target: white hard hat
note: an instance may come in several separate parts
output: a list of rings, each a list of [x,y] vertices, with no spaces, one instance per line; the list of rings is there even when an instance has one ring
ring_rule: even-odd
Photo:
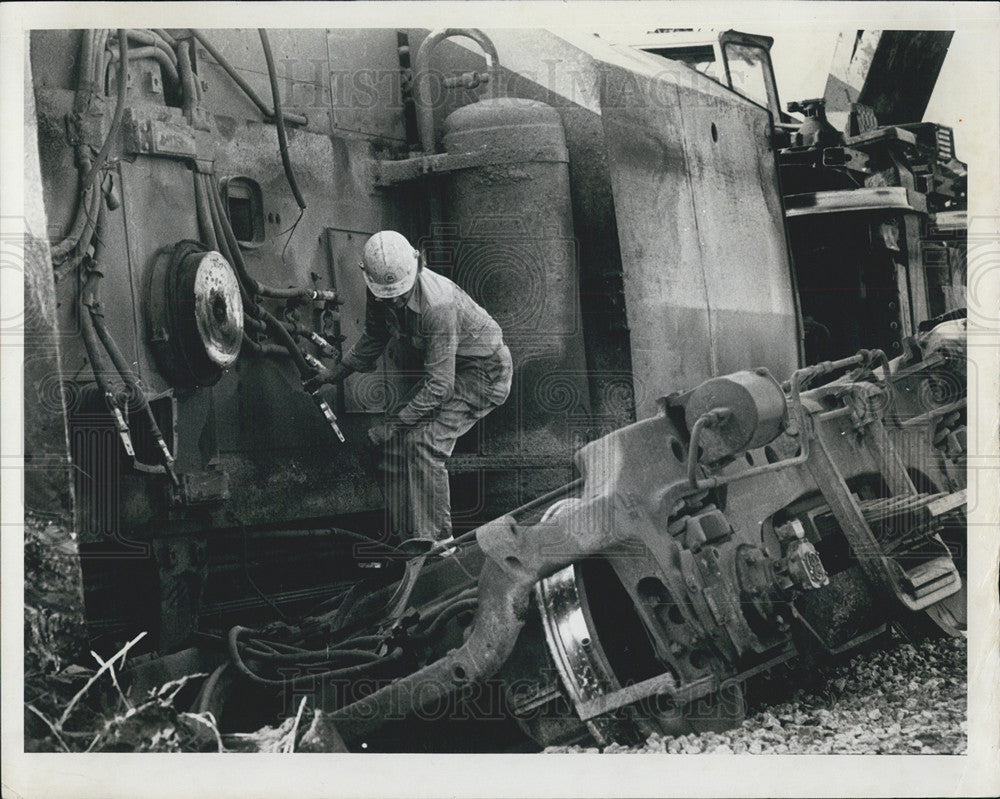
[[[382,299],[394,298],[404,295],[413,287],[418,273],[419,253],[402,234],[389,230],[375,233],[364,246],[362,267],[367,285],[375,296]]]

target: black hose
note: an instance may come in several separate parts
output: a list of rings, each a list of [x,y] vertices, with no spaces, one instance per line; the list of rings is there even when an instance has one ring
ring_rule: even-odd
[[[359,635],[337,642],[337,645],[341,647],[345,647],[350,644],[354,648],[361,645],[377,645],[383,641],[383,637],[378,635]]]
[[[269,655],[275,655],[283,653],[279,648],[279,644],[267,642],[259,639],[249,638],[250,643],[252,644],[252,648],[257,650],[262,649]]]
[[[269,663],[316,664],[314,663],[333,664],[340,660],[361,660],[365,662],[376,660],[380,657],[374,652],[368,650],[352,649],[311,650],[291,653],[269,653],[258,650],[246,644],[239,644],[244,652],[252,657]]]
[[[218,184],[214,177],[205,175],[205,179],[209,192],[209,196],[215,211],[214,221],[218,223],[217,231],[221,231],[222,235],[219,238],[220,247],[224,242],[228,248],[231,259],[230,262],[237,271],[240,281],[245,285],[248,292],[255,295],[259,295],[260,284],[248,273],[247,268],[224,206]]]
[[[194,183],[196,207],[196,213],[201,231],[201,237],[203,244],[211,250],[218,251],[225,256],[225,253],[221,253],[220,246],[216,236],[216,229],[211,211],[211,204],[202,174],[194,172]]]
[[[226,669],[230,668],[231,664],[224,663],[213,671],[199,693],[196,712],[200,714],[208,711],[211,706],[212,695],[215,691],[219,681]]]
[[[95,273],[91,273],[85,282],[81,295],[79,311],[81,330],[81,335],[94,376],[100,390],[111,403],[118,407],[115,387],[110,384],[109,377],[114,371],[106,356],[100,344],[89,307],[98,277]]]
[[[60,269],[68,269],[80,263],[84,258],[93,238],[98,225],[98,220],[104,207],[101,187],[95,185],[91,188],[89,200],[89,204],[85,206],[85,214],[83,227],[77,239],[72,242],[71,251],[76,250],[73,258],[65,264],[61,265]],[[61,251],[59,256],[54,255],[53,260],[62,260],[70,254],[63,255]]]
[[[178,83],[180,79],[175,63],[169,59],[162,49],[152,46],[133,48],[129,53],[128,58],[131,60],[136,60],[148,58],[153,58],[157,60],[163,70],[174,84]],[[113,56],[113,60],[120,60],[120,56]]]
[[[152,31],[133,29],[127,29],[126,34],[127,38],[140,44],[154,47],[162,51],[171,63],[177,65],[177,57],[165,39]]]
[[[243,265],[245,274],[245,266],[241,259],[238,265],[235,257],[231,251],[219,209],[216,204],[214,196],[214,186],[212,176],[205,174],[196,174],[196,184],[200,183],[205,197],[211,226],[216,240],[217,250],[237,269],[241,290],[244,295],[244,306],[250,299],[250,292],[255,290],[255,286],[248,276],[240,273],[240,265]]]
[[[150,431],[157,444],[163,468],[176,485],[180,483],[173,472],[173,460],[141,384],[125,360],[117,344],[105,325],[103,315],[100,311],[100,303],[95,303],[89,308],[94,327],[113,364],[129,390],[130,398],[138,404],[140,410],[145,414]]]
[[[183,109],[185,113],[191,114],[195,107],[198,95],[190,57],[190,42],[186,40],[180,43],[178,47],[178,67],[183,94]]]
[[[337,298],[336,292],[330,290],[306,289],[291,287],[286,289],[282,289],[261,284],[257,284],[260,290],[259,294],[262,296],[275,299],[296,299],[318,301],[335,301]]]
[[[277,352],[273,353],[265,353],[263,349],[263,344],[250,338],[246,330],[244,330],[242,335],[241,350],[253,355],[270,354],[278,354]],[[276,348],[281,350],[281,355],[288,356],[287,350],[283,348]]]
[[[259,319],[252,317],[248,314],[244,314],[244,329],[251,329],[258,333],[264,333],[266,329],[266,325]]]
[[[77,168],[80,180],[77,191],[78,197],[76,209],[68,232],[57,241],[51,244],[50,256],[53,263],[60,263],[75,248],[80,239],[88,219],[97,212],[93,189],[84,179],[88,172],[92,163],[87,146],[81,144],[76,146]],[[97,49],[97,41],[102,31],[84,30],[82,34],[79,56],[80,66],[73,106],[74,115],[83,113],[94,91],[94,82],[93,77],[100,54]]]
[[[262,356],[284,358],[289,358],[294,356],[283,346],[269,342],[257,342],[250,338],[244,330],[242,342],[242,346],[246,348],[246,352],[255,356]]]
[[[118,68],[116,105],[109,131],[100,151],[82,181],[82,186],[87,187],[101,171],[120,128],[126,103],[128,60],[128,39],[123,29],[118,29],[119,45],[119,55],[120,59]]]
[[[239,652],[238,641],[240,634],[247,629],[237,626],[230,630],[228,637],[228,648],[230,657],[237,670],[246,678],[258,684],[275,687],[293,687],[308,683],[313,684],[320,679],[339,678],[369,674],[375,669],[402,657],[402,651],[397,649],[376,661],[330,670],[320,673],[310,674],[288,679],[278,680],[261,677],[249,669]]]
[[[98,211],[99,192],[95,186],[87,184],[81,192],[74,220],[69,231],[59,242],[52,245],[50,253],[53,262],[58,263],[64,260],[77,246],[81,240],[85,230]]]
[[[307,363],[288,331],[278,320],[265,309],[261,308],[260,313],[261,318],[266,324],[269,334],[288,350],[302,377],[310,377],[317,371]]]
[[[85,109],[90,95],[93,91],[94,83],[93,79],[96,68],[97,59],[100,55],[96,50],[96,38],[100,31],[90,30],[83,30],[82,35],[79,54],[80,65],[78,76],[76,92],[74,97],[73,110],[74,114],[81,113]]]
[[[295,288],[279,289],[260,282],[250,275],[224,206],[218,184],[213,176],[205,175],[213,211],[213,221],[217,222],[217,232],[219,240],[220,251],[235,268],[241,284],[245,284],[246,290],[254,295],[278,299],[295,299],[332,301],[336,300],[336,291]],[[256,315],[256,303],[251,303],[244,297],[244,305],[252,315]],[[222,248],[223,243],[227,244],[229,255]]]
[[[103,275],[98,269],[103,253],[103,241],[99,236],[98,246],[94,256],[94,263],[98,266],[91,269],[88,279],[88,314],[99,339],[117,372],[129,391],[130,398],[146,416],[150,431],[158,446],[164,472],[170,476],[174,483],[179,484],[173,469],[174,459],[170,453],[140,381],[125,358],[115,340],[105,324],[104,317],[100,310],[99,287]],[[98,228],[104,231],[105,209],[102,201],[98,219]]]
[[[306,204],[297,184],[293,171],[288,152],[288,147],[280,97],[277,74],[266,30],[261,28],[259,34],[265,58],[273,98],[275,123],[277,132],[281,157],[287,181],[298,206],[301,210],[305,210]]]
[[[218,50],[210,42],[200,30],[190,29],[191,33],[206,50],[227,73],[234,82],[239,86],[267,120],[273,120],[275,115],[238,72]],[[283,114],[283,121],[304,126],[308,121],[306,117],[296,114]]]
[[[174,47],[177,45],[177,41],[164,29],[151,29],[153,33],[154,33],[163,39],[170,47]]]
[[[433,637],[447,621],[463,612],[474,610],[477,608],[479,602],[478,598],[469,598],[455,603],[442,610],[433,620],[426,630],[421,634],[426,637]]]
[[[199,175],[207,192],[210,215],[216,234],[219,251],[236,270],[245,312],[252,317],[259,317],[259,307],[252,295],[259,294],[259,283],[248,274],[238,243],[232,230],[212,175]]]

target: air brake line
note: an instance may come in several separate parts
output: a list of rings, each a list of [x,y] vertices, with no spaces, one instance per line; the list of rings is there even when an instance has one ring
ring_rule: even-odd
[[[258,30],[266,62],[274,107],[274,116],[277,132],[282,162],[289,186],[299,208],[304,212],[306,204],[297,184],[290,160],[277,76],[274,60],[266,30],[262,28]]]
[[[174,470],[174,459],[170,452],[147,399],[140,380],[130,367],[106,325],[99,298],[99,285],[103,275],[99,268],[103,247],[103,241],[98,232],[97,247],[89,265],[80,304],[88,310],[80,314],[83,329],[85,333],[84,340],[98,383],[109,402],[124,446],[136,467],[144,471],[161,471],[167,474],[175,486],[179,486],[179,480]],[[102,373],[106,374],[106,362],[96,349],[98,340],[133,399],[146,416],[151,434],[156,441],[162,465],[158,468],[141,463],[136,456],[129,432],[125,413],[128,407],[127,400],[123,408],[110,391],[105,377],[102,384]],[[106,214],[102,197],[96,229],[103,232]]]

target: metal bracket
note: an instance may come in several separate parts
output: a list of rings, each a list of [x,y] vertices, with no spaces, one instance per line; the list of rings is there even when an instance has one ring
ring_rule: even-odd
[[[488,150],[464,153],[446,153],[422,156],[398,161],[384,160],[375,162],[375,182],[377,186],[391,186],[428,176],[484,166],[494,166],[521,163],[568,163],[569,159],[567,147],[546,146],[527,151],[520,147],[516,153],[499,150]]]

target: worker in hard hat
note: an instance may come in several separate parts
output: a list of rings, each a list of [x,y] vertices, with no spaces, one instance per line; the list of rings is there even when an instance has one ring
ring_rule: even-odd
[[[368,434],[374,445],[385,445],[382,467],[386,474],[386,499],[391,523],[401,538],[414,540],[417,552],[452,538],[449,483],[445,463],[459,437],[508,398],[512,375],[511,357],[497,322],[453,281],[426,268],[421,255],[402,234],[394,231],[382,231],[372,236],[365,245],[361,266],[368,289],[364,332],[339,364],[318,374],[308,385],[341,381],[352,372],[371,372],[387,347],[398,369],[406,369],[407,350],[417,355],[421,377],[383,421],[371,427]]]

